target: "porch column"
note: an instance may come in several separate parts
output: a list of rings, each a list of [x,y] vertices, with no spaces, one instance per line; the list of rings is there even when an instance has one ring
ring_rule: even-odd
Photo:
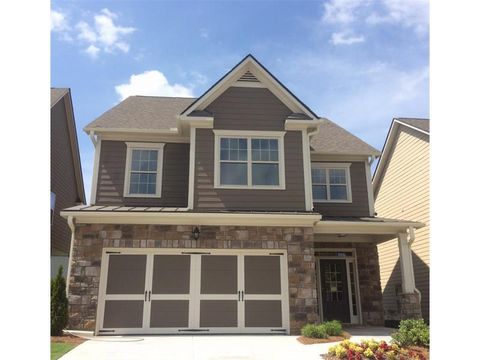
[[[400,257],[399,259],[401,268],[402,282],[402,294],[400,294],[400,303],[401,319],[422,318],[421,314],[420,295],[417,289],[416,292],[412,254],[411,249],[407,237],[407,233],[398,233],[398,244]]]
[[[407,237],[407,233],[398,233],[398,245],[399,249],[401,270],[402,280],[402,287],[403,293],[415,293],[415,284],[413,264],[411,249],[408,243]]]

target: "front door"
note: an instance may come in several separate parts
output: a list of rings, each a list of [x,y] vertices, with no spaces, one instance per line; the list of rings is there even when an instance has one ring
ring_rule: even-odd
[[[345,260],[340,260],[322,259],[320,260],[321,274],[321,288],[323,312],[323,319],[327,321],[330,320],[338,320],[344,323],[351,323],[350,314],[348,284],[347,279],[346,264]]]

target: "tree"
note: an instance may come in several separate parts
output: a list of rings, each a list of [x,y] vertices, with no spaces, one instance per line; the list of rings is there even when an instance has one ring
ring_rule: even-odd
[[[56,276],[51,282],[51,335],[56,336],[62,336],[62,330],[67,326],[68,322],[68,300],[66,294],[66,282],[62,275],[63,271],[63,267],[61,265]]]

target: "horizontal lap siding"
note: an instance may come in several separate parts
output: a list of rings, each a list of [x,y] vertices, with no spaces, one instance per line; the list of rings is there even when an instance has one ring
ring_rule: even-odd
[[[51,170],[51,191],[56,194],[55,206],[51,231],[51,255],[68,255],[70,246],[71,233],[66,220],[59,215],[62,209],[76,205],[80,200],[77,192],[76,181],[73,162],[73,156],[70,144],[70,136],[68,130],[65,103],[65,97],[57,102],[51,110]]]
[[[365,162],[353,162],[350,167],[350,171],[352,196],[352,203],[314,203],[314,210],[325,216],[369,216],[369,210],[367,186],[365,168]],[[329,163],[327,162],[317,161],[323,163]]]
[[[285,150],[285,176],[286,190],[227,189],[214,189],[214,132],[210,129],[196,129],[195,189],[195,209],[199,211],[232,210],[301,210],[305,210],[305,199],[303,169],[303,154],[302,137],[300,131],[288,131],[285,135],[284,142]],[[214,128],[232,130],[273,131],[284,131],[284,125],[286,117],[291,114],[290,110],[267,89],[261,88],[249,88],[231,87],[205,109],[214,114]]]
[[[285,120],[292,112],[274,95],[268,89],[262,88],[252,88],[232,87],[227,90],[205,109],[214,115],[214,129],[242,130],[273,131],[284,131],[284,124]]]
[[[186,207],[188,200],[188,180],[189,158],[189,144],[179,143],[167,143],[164,148],[162,190],[162,194],[161,198],[123,198],[127,147],[124,141],[102,141],[99,165],[99,173],[97,189],[96,205],[115,205],[138,206],[163,206]]]
[[[286,190],[225,189],[214,189],[214,135],[211,129],[197,129],[196,142],[195,209],[205,211],[216,210],[305,210],[302,147],[302,138],[300,132],[288,132],[285,136],[285,176]]]
[[[429,319],[429,239],[430,235],[429,226],[429,137],[412,129],[401,127],[394,144],[376,200],[376,210],[379,216],[423,222],[427,226],[415,231],[416,238],[412,246],[416,287],[422,292],[422,314],[424,318]],[[386,316],[397,317],[397,301],[395,295],[395,286],[401,285],[401,275],[400,271],[398,247],[396,239],[378,245],[380,259],[381,279]]]

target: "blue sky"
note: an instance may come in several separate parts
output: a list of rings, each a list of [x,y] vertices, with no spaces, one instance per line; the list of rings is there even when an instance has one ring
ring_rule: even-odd
[[[51,85],[55,87],[71,87],[87,197],[89,196],[93,161],[93,146],[82,128],[128,95],[199,96],[246,55],[251,53],[305,103],[319,115],[330,119],[381,151],[392,117],[429,117],[429,40],[428,2],[424,0],[339,0],[317,1],[123,1],[53,1],[51,16]]]

